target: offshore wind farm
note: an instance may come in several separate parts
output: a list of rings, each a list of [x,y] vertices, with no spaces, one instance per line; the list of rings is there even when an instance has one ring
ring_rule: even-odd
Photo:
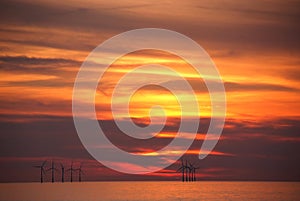
[[[86,174],[84,170],[83,169],[83,164],[81,161],[78,168],[74,167],[74,162],[72,161],[68,169],[65,169],[65,165],[64,165],[60,162],[55,162],[54,160],[48,161],[50,160],[46,160],[41,163],[41,165],[36,165],[32,166],[39,169],[40,179],[40,183],[48,182],[46,181],[47,172],[51,172],[51,180],[48,181],[53,183],[56,182],[63,182],[61,183],[67,182],[65,179],[65,174],[69,172],[69,182],[72,182],[76,180],[74,180],[74,175],[77,179],[78,178],[77,182],[82,182],[82,176]],[[181,181],[184,182],[193,182],[197,181],[197,176],[196,171],[200,167],[194,164],[196,163],[192,163],[187,160],[185,160],[181,159],[181,165],[174,174],[174,178],[177,178],[178,174],[176,173],[181,173]],[[60,174],[61,178],[61,180],[55,180],[55,173]],[[59,164],[60,168],[56,168]],[[51,165],[49,166],[47,170],[47,165]]]
[[[33,166],[37,171],[36,176],[40,175],[40,184],[36,183],[28,183],[0,184],[0,201],[4,200],[19,201],[23,200],[42,201],[62,200],[67,201],[72,200],[83,201],[87,200],[96,201],[125,201],[129,200],[136,201],[154,201],[152,200],[163,201],[185,200],[189,201],[196,200],[216,201],[214,200],[227,200],[229,197],[231,201],[269,200],[284,201],[288,200],[295,201],[298,199],[300,190],[300,182],[257,182],[253,181],[249,182],[245,181],[204,181],[198,176],[197,171],[201,169],[199,163],[194,162],[187,158],[183,158],[177,162],[177,170],[173,171],[173,176],[176,181],[103,181],[99,182],[95,181],[84,181],[83,175],[87,175],[82,162],[77,162],[63,163],[59,161],[51,160],[44,160],[38,165]],[[10,192],[12,189],[19,191],[18,195]],[[61,179],[54,180],[59,176],[60,175]],[[282,193],[274,193],[275,190]],[[67,172],[68,179],[65,178]]]
[[[83,168],[82,169],[82,164],[81,162],[78,168],[74,168],[74,164],[73,161],[71,162],[70,167],[71,168],[65,169],[65,164],[64,166],[61,162],[57,163],[56,164],[54,160],[51,160],[50,165],[50,166],[47,170],[47,161],[49,164],[49,161],[48,160],[44,160],[41,165],[36,165],[32,167],[37,168],[39,168],[40,172],[40,183],[50,182],[51,181],[52,183],[56,182],[60,182],[62,183],[67,182],[65,179],[65,173],[69,173],[69,182],[81,182],[82,180],[82,175],[84,175],[85,174]],[[46,179],[47,173],[48,172],[52,173],[51,174],[51,180],[47,181]],[[61,180],[56,180],[55,173],[56,173],[60,174],[61,178]],[[61,165],[60,166],[60,168],[56,168],[57,164]],[[76,180],[74,180],[74,177],[76,177]]]

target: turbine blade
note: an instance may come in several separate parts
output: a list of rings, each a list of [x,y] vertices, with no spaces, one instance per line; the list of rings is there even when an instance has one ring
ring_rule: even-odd
[[[177,169],[177,172],[183,169],[183,167],[179,167],[181,168]]]
[[[42,164],[43,167],[46,163],[48,161],[46,160],[45,160]]]

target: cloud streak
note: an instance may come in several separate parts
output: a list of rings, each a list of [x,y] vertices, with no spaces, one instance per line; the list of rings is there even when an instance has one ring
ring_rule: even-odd
[[[254,122],[231,120],[227,120],[223,135],[216,147],[214,152],[206,159],[202,161],[197,160],[199,149],[203,139],[196,140],[183,158],[199,163],[201,167],[200,172],[203,172],[205,178],[232,179],[262,178],[273,179],[273,172],[280,172],[284,169],[285,173],[281,172],[278,178],[289,178],[298,179],[296,171],[300,166],[300,163],[291,163],[291,161],[299,161],[299,145],[299,138],[298,134],[299,128],[299,118],[291,119],[280,119],[268,120],[265,122]],[[36,163],[43,158],[53,158],[57,161],[63,161],[67,162],[75,158],[78,162],[87,160],[87,167],[101,168],[101,164],[97,164],[86,151],[83,147],[74,129],[72,119],[65,117],[53,117],[45,116],[41,122],[41,118],[33,119],[29,122],[4,122],[0,124],[2,130],[5,135],[1,135],[1,155],[3,164],[18,164],[23,163],[28,165]],[[107,121],[103,121],[101,125],[110,139],[115,145],[129,152],[151,152],[169,143],[170,139],[152,139],[152,143],[130,139],[122,134],[113,126],[113,122]],[[205,169],[210,167],[226,169],[226,173],[221,171],[213,173],[206,177],[206,173]],[[127,175],[118,174],[112,172],[111,178],[127,179]],[[108,170],[101,172],[96,171],[95,174],[99,179],[108,178],[104,176]],[[12,179],[12,175],[5,174],[0,176],[4,182],[5,181]],[[267,168],[274,170],[270,172],[264,172],[265,176],[262,177],[262,171]],[[167,169],[173,170],[179,168],[176,163]],[[291,137],[298,140],[276,140],[281,138],[285,139],[287,137]],[[176,126],[172,127],[170,124],[166,130],[176,130]],[[204,121],[202,127],[207,126],[208,121]],[[25,174],[22,177],[30,180],[30,177]],[[3,165],[1,173],[6,171]],[[160,179],[166,179],[161,174]],[[27,170],[32,175],[32,170]],[[89,174],[94,175],[91,171]]]
[[[146,51],[136,52],[121,58],[114,64],[100,82],[96,96],[96,109],[107,136],[118,148],[134,153],[151,154],[170,143],[179,126],[180,120],[176,114],[178,107],[168,93],[155,86],[149,86],[140,90],[133,99],[131,106],[134,122],[142,127],[150,123],[147,117],[150,103],[164,103],[170,114],[163,131],[152,139],[143,141],[131,138],[123,134],[112,120],[110,108],[110,96],[119,78],[131,69],[143,64],[154,62],[169,66],[181,72],[187,79],[195,91],[198,98],[201,112],[200,124],[197,137],[183,159],[199,163],[199,174],[203,179],[240,180],[300,180],[299,169],[299,111],[299,66],[300,38],[298,2],[276,0],[272,2],[255,0],[250,3],[231,1],[177,1],[171,2],[165,1],[155,2],[141,1],[137,3],[130,1],[115,2],[97,1],[45,1],[5,0],[0,2],[1,23],[0,28],[0,131],[0,181],[33,181],[37,174],[31,167],[41,160],[52,158],[67,165],[72,161],[83,161],[89,174],[87,180],[165,180],[179,179],[175,172],[178,168],[178,162],[156,174],[135,176],[122,174],[105,168],[92,159],[82,145],[76,133],[72,118],[72,89],[76,74],[89,52],[102,42],[116,34],[136,28],[156,27],[174,30],[184,34],[196,41],[210,54],[222,76],[227,94],[228,117],[223,134],[213,153],[202,161],[198,161],[198,152],[210,122],[211,105],[205,84],[194,76],[188,65],[178,57],[164,52]],[[133,83],[162,75],[162,71],[145,71],[137,76]],[[170,76],[169,84],[181,89],[182,83]],[[118,53],[107,50],[107,57]],[[119,118],[124,123],[128,123],[128,118]],[[186,94],[185,101],[189,101],[190,95]]]

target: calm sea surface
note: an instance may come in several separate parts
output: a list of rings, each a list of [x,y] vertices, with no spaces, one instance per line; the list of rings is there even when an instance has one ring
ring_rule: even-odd
[[[171,182],[83,182],[81,183],[29,183],[22,183],[0,184],[0,200],[10,201],[11,200],[45,201],[49,200],[66,201],[121,201],[131,200],[138,201],[153,201],[157,200],[162,201],[190,201],[194,200],[211,201],[223,201],[221,200],[235,201],[300,201],[300,182],[195,182],[191,183]]]

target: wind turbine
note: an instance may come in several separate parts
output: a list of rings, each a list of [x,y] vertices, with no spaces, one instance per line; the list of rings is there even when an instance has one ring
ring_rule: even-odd
[[[68,170],[67,168],[67,171],[70,171],[70,177],[71,175],[70,181],[73,182],[73,172],[77,171],[73,168],[73,162],[72,160],[71,166]]]
[[[186,159],[185,170],[186,168],[186,181],[190,181],[190,176],[191,168],[188,166],[187,161]]]
[[[199,167],[196,167],[192,164],[190,164],[192,173],[192,181],[196,181],[196,169],[199,169]]]
[[[185,175],[185,167],[183,163],[183,160],[181,160],[181,166],[178,170],[177,168],[177,172],[181,171],[182,173],[182,182],[184,182],[185,177],[184,173]]]
[[[79,165],[81,166],[77,169],[74,170],[78,171],[79,177],[79,182],[83,181],[82,180],[82,174],[84,174],[83,170],[82,169],[82,164]]]
[[[42,165],[37,166],[33,166],[33,167],[41,169],[40,170],[40,182],[43,183],[44,182],[43,178],[43,174],[45,174],[45,170],[44,167],[47,161],[46,159],[42,164]]]
[[[201,167],[194,167],[194,174],[193,172],[194,176],[194,181],[196,181],[196,169],[199,169]]]
[[[56,167],[55,169],[55,165],[53,161],[53,159],[51,163],[51,168],[47,169],[47,171],[50,171],[51,169],[52,175],[52,183],[56,182],[55,181],[55,178],[54,171],[57,171]]]
[[[60,163],[61,167],[61,177],[62,175],[61,180],[63,184],[64,182],[64,177],[65,169],[62,163]]]

